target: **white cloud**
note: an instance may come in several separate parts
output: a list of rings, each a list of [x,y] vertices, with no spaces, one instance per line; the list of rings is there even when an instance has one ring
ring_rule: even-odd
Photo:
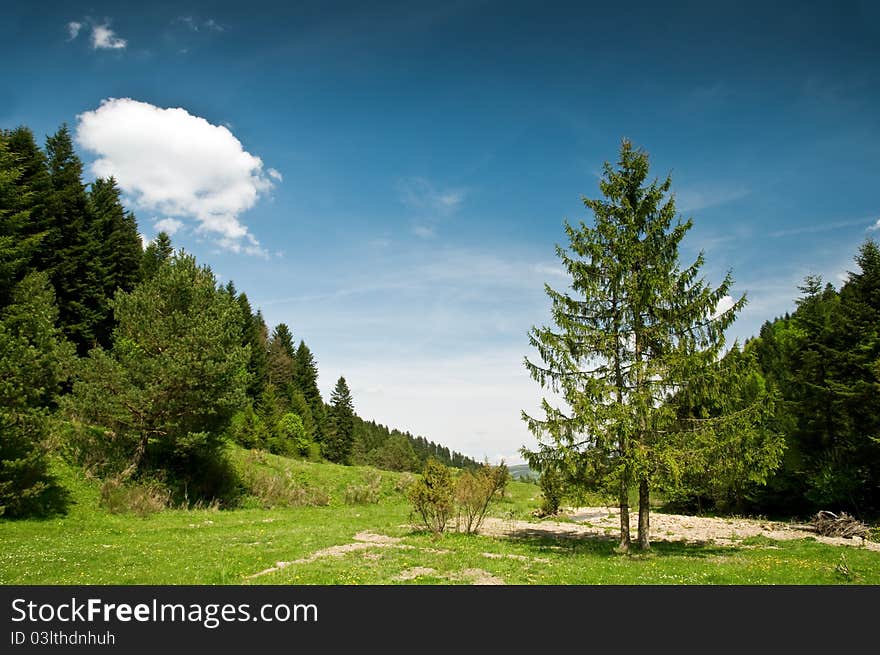
[[[868,228],[870,232],[871,231],[880,230],[880,219],[878,219],[875,225],[872,226]]]
[[[124,49],[127,45],[127,40],[117,36],[115,32],[109,27],[109,23],[93,24],[91,36],[93,49]]]
[[[69,40],[73,40],[76,39],[83,25],[81,22],[72,21],[67,24],[67,28],[69,36]]]
[[[179,16],[171,22],[174,23],[176,22],[185,25],[190,31],[197,32],[204,28],[210,31],[221,32],[225,31],[224,27],[212,18],[203,21],[190,16]]]
[[[543,275],[547,275],[559,277],[565,277],[568,275],[564,268],[558,265],[538,264],[533,266],[533,270],[537,273]]]
[[[155,222],[154,225],[155,229],[160,232],[165,232],[169,235],[173,235],[179,231],[184,225],[183,221],[170,217],[166,217]]]
[[[197,220],[199,231],[214,237],[222,248],[236,252],[266,256],[266,252],[238,217],[253,206],[273,186],[260,158],[245,151],[241,143],[226,127],[215,125],[180,108],[163,108],[126,98],[104,100],[96,110],[78,115],[77,140],[82,147],[98,156],[91,167],[93,174],[101,177],[114,176],[124,192],[142,208],[168,218]]]
[[[415,225],[412,230],[413,234],[423,239],[427,239],[434,238],[436,235],[435,230],[431,226],[423,225]]]
[[[725,204],[749,195],[748,189],[717,187],[693,188],[685,187],[675,191],[676,209],[682,212],[691,212]]]
[[[711,317],[712,319],[716,319],[729,310],[734,306],[735,302],[733,298],[729,295],[724,295],[719,301]]]
[[[467,190],[460,188],[439,189],[427,179],[420,177],[411,177],[398,180],[397,185],[400,201],[409,208],[436,214],[447,215],[454,213],[465,199]]]
[[[268,175],[272,178],[279,182],[283,181],[283,176],[279,171],[274,168],[269,167],[267,170]]]

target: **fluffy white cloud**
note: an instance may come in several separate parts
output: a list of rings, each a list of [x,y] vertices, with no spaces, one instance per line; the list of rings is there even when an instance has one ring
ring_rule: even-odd
[[[728,311],[734,306],[736,301],[729,295],[724,295],[718,302],[714,312],[712,313],[711,318],[715,319],[719,317],[723,314]]]
[[[169,235],[173,235],[177,232],[184,226],[183,222],[177,219],[168,217],[155,221],[154,224],[154,228],[160,232],[165,232]]]
[[[96,24],[92,26],[92,32],[91,36],[92,42],[93,49],[124,49],[127,45],[127,41],[117,36],[115,32],[110,28],[108,23]]]
[[[72,21],[67,24],[67,28],[69,36],[69,40],[76,39],[82,27],[83,26],[81,22]]]
[[[273,168],[267,168],[267,172],[269,176],[277,181],[283,181],[283,177],[281,173],[277,170]]]
[[[123,191],[142,208],[166,218],[190,218],[197,221],[199,231],[215,237],[220,247],[237,252],[262,255],[267,254],[238,217],[274,186],[260,158],[245,151],[241,143],[226,127],[215,125],[180,108],[163,108],[127,98],[111,99],[103,101],[97,109],[78,115],[77,140],[84,149],[98,154],[91,171],[98,177],[114,176]]]

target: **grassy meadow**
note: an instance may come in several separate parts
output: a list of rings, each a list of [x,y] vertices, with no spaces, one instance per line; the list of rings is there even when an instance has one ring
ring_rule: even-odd
[[[416,529],[403,489],[412,476],[373,469],[302,461],[237,449],[231,453],[237,469],[255,492],[235,509],[169,509],[145,514],[112,513],[102,506],[100,483],[57,460],[54,471],[72,495],[68,514],[56,518],[0,521],[0,584],[516,584],[880,584],[880,553],[862,548],[826,545],[812,540],[774,541],[759,536],[726,546],[656,541],[650,554],[616,555],[614,539],[528,533],[508,538],[449,533],[437,536]],[[525,520],[540,501],[537,485],[511,481],[506,498],[493,502],[490,514],[504,521]],[[301,506],[281,506],[286,502],[309,502]]]

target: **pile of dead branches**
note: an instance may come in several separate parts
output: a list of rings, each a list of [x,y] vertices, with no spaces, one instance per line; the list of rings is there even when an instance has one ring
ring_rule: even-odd
[[[818,534],[825,536],[852,538],[860,537],[865,538],[869,538],[869,527],[842,511],[839,515],[829,511],[819,511],[811,522]]]

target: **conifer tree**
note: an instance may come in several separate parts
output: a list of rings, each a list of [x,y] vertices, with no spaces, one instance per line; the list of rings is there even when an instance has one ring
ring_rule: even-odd
[[[23,168],[19,162],[19,158],[10,150],[6,134],[2,133],[0,137],[0,309],[10,303],[13,286],[24,276],[38,243],[38,236],[29,234],[29,223],[31,215],[30,201],[33,194],[20,184],[23,176]]]
[[[295,382],[295,360],[296,354],[293,347],[292,336],[286,325],[282,323],[275,328],[267,344],[267,373],[269,381],[282,389]]]
[[[273,333],[272,338],[277,341],[283,347],[284,351],[292,361],[296,357],[296,351],[292,334],[289,327],[284,323],[279,323],[276,327]]]
[[[528,371],[537,382],[561,396],[561,407],[542,400],[543,418],[522,415],[541,445],[536,452],[523,451],[534,466],[549,462],[605,480],[616,488],[620,510],[620,550],[630,547],[628,492],[635,486],[639,491],[639,545],[649,548],[649,496],[651,486],[666,477],[674,477],[689,464],[680,447],[686,441],[675,402],[683,390],[693,388],[716,366],[724,343],[724,332],[745,302],[744,296],[720,313],[715,311],[733,284],[729,273],[714,290],[700,276],[704,255],[683,269],[679,262],[679,245],[693,222],[677,220],[674,197],[670,194],[671,178],[647,184],[649,156],[624,139],[616,169],[606,162],[599,186],[603,198],[582,200],[595,217],[594,224],[565,225],[570,250],[557,246],[557,253],[571,279],[570,292],[561,292],[544,285],[552,304],[553,327],[534,327],[529,339],[541,361],[524,360]],[[720,422],[721,417],[699,423],[702,443],[710,443]]]
[[[331,404],[330,423],[322,449],[325,457],[331,461],[345,464],[349,463],[354,441],[354,410],[352,397],[344,377],[340,377],[331,395]]]
[[[95,345],[96,329],[102,317],[103,294],[100,282],[99,255],[100,244],[96,241],[90,228],[90,216],[87,196],[82,180],[82,164],[74,150],[71,136],[67,126],[62,126],[54,135],[48,138],[46,147],[51,185],[46,204],[46,235],[41,243],[44,263],[56,292],[59,311],[59,322],[64,332],[82,354]]]
[[[157,235],[155,239],[148,244],[143,253],[143,257],[141,267],[141,279],[146,280],[152,278],[162,264],[170,259],[174,251],[170,237],[166,232],[162,231]]]
[[[78,378],[66,403],[73,421],[108,428],[116,448],[125,453],[117,473],[126,479],[151,469],[172,473],[179,480],[211,482],[199,477],[211,474],[202,464],[217,456],[222,446],[222,434],[234,414],[246,406],[248,348],[241,344],[241,320],[239,304],[217,285],[213,274],[208,267],[199,266],[193,256],[180,252],[132,291],[117,293],[112,303],[117,322],[111,350],[93,349],[78,367]]]
[[[10,304],[0,313],[0,426],[0,515],[13,516],[50,512],[59,508],[55,484],[48,470],[44,445],[47,434],[47,417],[71,365],[73,347],[65,341],[55,325],[57,315],[52,288],[45,273],[32,271],[15,287]]]
[[[310,410],[315,426],[315,439],[320,442],[324,436],[324,425],[325,412],[324,405],[317,382],[318,378],[317,364],[308,346],[301,340],[296,352],[296,356],[294,364],[294,379],[296,388],[301,392]]]
[[[18,193],[8,198],[9,206],[5,208],[14,214],[20,212],[27,212],[28,218],[27,223],[21,227],[19,242],[29,241],[34,247],[31,253],[29,269],[46,270],[45,258],[51,253],[43,242],[49,228],[46,219],[46,203],[52,187],[45,155],[36,142],[31,130],[23,126],[3,133],[3,140],[7,145],[10,158],[7,163],[19,169],[19,173],[15,175],[15,183]]]
[[[242,343],[250,348],[250,357],[248,368],[250,379],[248,394],[253,398],[257,398],[268,381],[268,364],[266,327],[260,313],[254,314],[246,294],[241,292],[236,298],[241,308],[242,322]]]
[[[91,237],[99,247],[96,265],[101,281],[101,316],[96,329],[96,341],[103,347],[109,347],[111,334],[114,324],[112,313],[109,304],[117,290],[131,291],[140,279],[143,250],[134,215],[124,211],[116,181],[112,178],[99,178],[92,184],[88,195],[91,218]]]

